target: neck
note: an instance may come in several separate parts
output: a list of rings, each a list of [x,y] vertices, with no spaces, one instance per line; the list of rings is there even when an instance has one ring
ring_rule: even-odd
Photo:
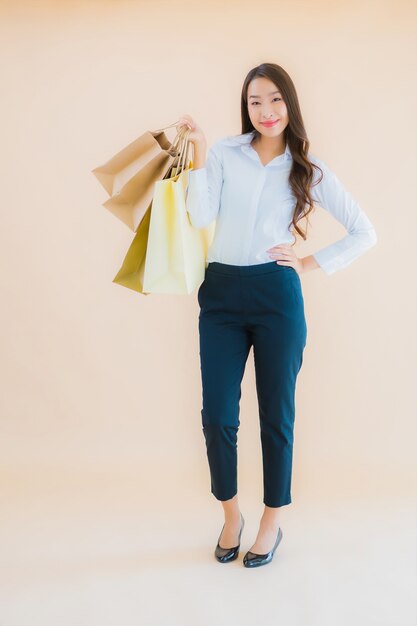
[[[254,143],[267,153],[275,153],[279,155],[285,152],[286,143],[285,138],[283,134],[281,134],[277,137],[267,137],[259,133],[254,139],[252,143]]]

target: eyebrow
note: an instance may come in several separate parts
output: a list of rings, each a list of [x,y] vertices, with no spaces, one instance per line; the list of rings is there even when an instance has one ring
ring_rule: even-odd
[[[249,96],[249,98],[260,98],[260,96],[258,95],[253,95]],[[281,92],[277,90],[277,91],[272,92],[268,94],[269,96],[277,93],[281,93]]]

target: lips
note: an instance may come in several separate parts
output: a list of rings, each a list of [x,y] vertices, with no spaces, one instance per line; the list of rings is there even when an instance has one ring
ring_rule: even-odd
[[[261,124],[267,127],[269,127],[273,126],[279,122],[281,120],[277,119],[279,120],[276,120],[272,122],[261,122]]]

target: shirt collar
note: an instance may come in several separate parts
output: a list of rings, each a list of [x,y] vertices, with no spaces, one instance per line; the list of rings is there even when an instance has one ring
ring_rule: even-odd
[[[259,161],[259,156],[252,146],[250,144],[254,136],[255,131],[253,130],[246,133],[234,136],[229,136],[224,139],[223,142],[224,145],[233,146],[240,146],[241,150],[249,156],[255,160]],[[273,158],[267,165],[266,168],[270,165],[277,164],[283,160],[288,160],[292,158],[292,155],[288,143],[286,143],[285,151],[283,154]]]

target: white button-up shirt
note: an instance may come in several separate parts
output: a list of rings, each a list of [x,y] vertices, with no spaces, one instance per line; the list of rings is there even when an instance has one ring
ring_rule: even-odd
[[[217,261],[223,263],[237,265],[259,264],[272,261],[268,249],[281,243],[295,243],[291,221],[296,202],[288,180],[292,164],[292,155],[287,143],[284,155],[280,155],[263,165],[256,150],[251,146],[254,130],[248,133],[219,139],[208,149],[205,167],[188,171],[186,206],[192,225],[200,229],[216,220],[214,237],[207,254],[207,262]],[[363,210],[324,162],[309,152],[308,158],[322,168],[323,180],[311,188],[312,199],[336,218],[347,229],[347,235],[316,252],[312,255],[327,275],[345,267],[377,242],[375,228]],[[314,169],[314,183],[321,173]]]

